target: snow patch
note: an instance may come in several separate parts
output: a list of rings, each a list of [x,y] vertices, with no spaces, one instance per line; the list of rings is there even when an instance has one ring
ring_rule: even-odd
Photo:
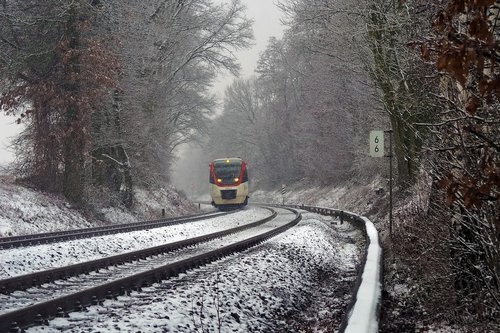
[[[84,215],[81,211],[74,208],[63,197],[38,191],[15,184],[13,180],[7,176],[0,174],[0,237],[6,237],[20,235],[77,229],[108,224],[120,224],[161,218],[163,213],[168,217],[191,214],[199,211],[196,205],[177,192],[175,188],[170,186],[166,188],[147,191],[137,188],[134,193],[135,199],[133,208],[129,211],[123,207],[103,207],[95,208],[95,217]]]

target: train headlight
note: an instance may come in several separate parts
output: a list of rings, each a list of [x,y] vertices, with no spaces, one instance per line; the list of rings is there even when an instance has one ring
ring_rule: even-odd
[[[222,179],[218,178],[217,181],[217,183],[222,183]]]
[[[239,178],[234,178],[235,183],[239,181]]]

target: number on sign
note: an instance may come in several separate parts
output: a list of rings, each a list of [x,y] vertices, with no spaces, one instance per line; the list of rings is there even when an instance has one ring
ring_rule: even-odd
[[[384,155],[384,132],[382,131],[371,131],[370,134],[370,155],[373,157],[383,157]]]

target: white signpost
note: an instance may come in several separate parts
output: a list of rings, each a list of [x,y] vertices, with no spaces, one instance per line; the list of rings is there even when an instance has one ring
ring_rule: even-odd
[[[285,196],[286,191],[287,193],[286,187],[287,189],[287,185],[286,184],[282,184],[281,190],[282,198],[282,203],[284,206]]]
[[[384,131],[376,130],[370,132],[370,139],[369,137],[370,145],[370,156],[375,157],[384,157]]]
[[[370,131],[369,141],[370,145],[370,156],[375,157],[384,157],[385,155],[384,148],[384,133],[389,133],[389,153],[386,157],[390,158],[389,159],[389,190],[390,196],[389,201],[389,226],[390,236],[392,240],[392,236],[393,207],[392,200],[392,157],[393,159],[392,150],[392,136],[393,130],[385,130],[387,131],[376,130]]]

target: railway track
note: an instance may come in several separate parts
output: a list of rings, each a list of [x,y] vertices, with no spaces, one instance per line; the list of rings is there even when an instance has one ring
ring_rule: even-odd
[[[197,214],[186,216],[130,223],[105,226],[81,229],[76,229],[64,231],[7,237],[0,238],[0,250],[19,247],[31,246],[64,241],[78,239],[107,235],[134,231],[157,228],[174,225],[203,220],[232,213],[233,212],[212,212],[208,213]]]
[[[86,306],[98,304],[104,299],[116,297],[169,278],[189,269],[194,268],[256,245],[277,234],[289,229],[300,221],[302,215],[293,209],[287,209],[293,213],[293,219],[276,222],[276,210],[266,208],[272,212],[268,217],[234,228],[173,243],[93,261],[13,278],[0,280],[0,290],[4,293],[0,297],[0,332],[17,332],[23,327],[44,324],[48,319],[64,315],[69,312],[82,310]]]

